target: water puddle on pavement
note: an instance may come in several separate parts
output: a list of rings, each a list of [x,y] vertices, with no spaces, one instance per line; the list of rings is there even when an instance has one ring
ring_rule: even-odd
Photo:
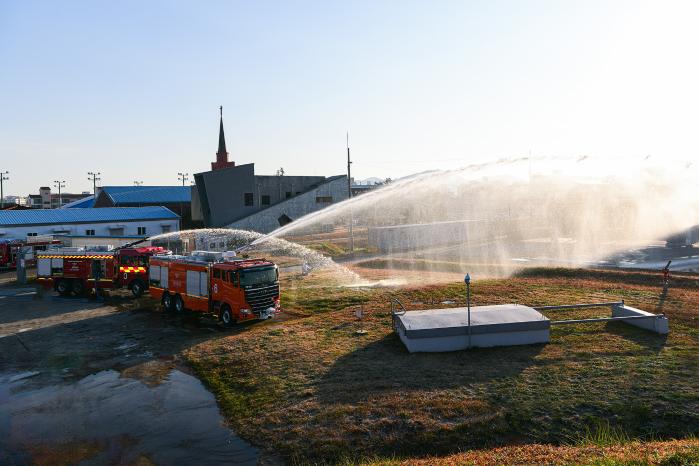
[[[258,453],[256,449],[234,435],[224,424],[213,395],[196,378],[175,369],[161,369],[153,376],[150,371],[136,370],[120,372],[107,370],[86,377],[74,383],[39,386],[33,373],[0,374],[0,464],[137,464],[141,465],[198,464],[256,464]]]

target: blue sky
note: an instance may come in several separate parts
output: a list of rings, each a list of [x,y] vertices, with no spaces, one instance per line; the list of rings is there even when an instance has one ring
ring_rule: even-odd
[[[345,132],[349,130],[356,177],[397,177],[420,171],[524,155],[594,155],[602,157],[645,156],[691,159],[699,153],[696,125],[699,104],[697,51],[699,8],[695,2],[587,1],[404,1],[328,2],[26,1],[0,0],[0,170],[11,170],[5,193],[25,195],[59,178],[67,181],[66,191],[77,192],[91,188],[86,171],[101,171],[104,185],[130,184],[137,179],[149,184],[174,184],[180,171],[192,173],[206,170],[216,155],[219,105],[223,105],[228,148],[236,163],[255,162],[258,174],[273,174],[281,165],[288,174],[334,175],[345,172]]]

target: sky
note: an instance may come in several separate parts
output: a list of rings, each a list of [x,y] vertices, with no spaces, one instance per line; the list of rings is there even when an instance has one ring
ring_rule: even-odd
[[[280,166],[290,175],[333,175],[346,173],[346,131],[349,135],[355,178],[404,176],[431,169],[450,168],[523,155],[546,156],[647,157],[689,160],[698,156],[699,66],[695,51],[699,40],[699,2],[589,1],[286,1],[64,1],[0,0],[0,171],[10,170],[4,194],[27,195],[56,180],[66,180],[65,193],[92,190],[87,171],[101,171],[101,185],[129,185],[141,180],[147,185],[178,184],[177,172],[197,173],[208,170],[217,150],[219,105],[223,105],[229,157],[238,164],[255,162],[257,174],[274,174]]]

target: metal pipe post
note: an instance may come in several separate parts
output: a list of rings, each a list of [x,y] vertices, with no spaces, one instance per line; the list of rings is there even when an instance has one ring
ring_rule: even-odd
[[[470,274],[467,273],[464,279],[467,287],[467,308],[468,330],[468,343],[467,347],[471,349],[471,320],[470,297],[470,283],[471,279]]]

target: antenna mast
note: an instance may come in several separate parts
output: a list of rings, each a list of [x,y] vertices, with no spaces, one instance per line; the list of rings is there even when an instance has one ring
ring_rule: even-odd
[[[347,177],[348,195],[348,199],[352,199],[351,182],[351,164],[349,142],[348,131],[346,135],[347,159]],[[353,253],[354,249],[353,226],[353,215],[351,206],[350,205],[349,214],[349,243],[350,253],[354,254]]]

